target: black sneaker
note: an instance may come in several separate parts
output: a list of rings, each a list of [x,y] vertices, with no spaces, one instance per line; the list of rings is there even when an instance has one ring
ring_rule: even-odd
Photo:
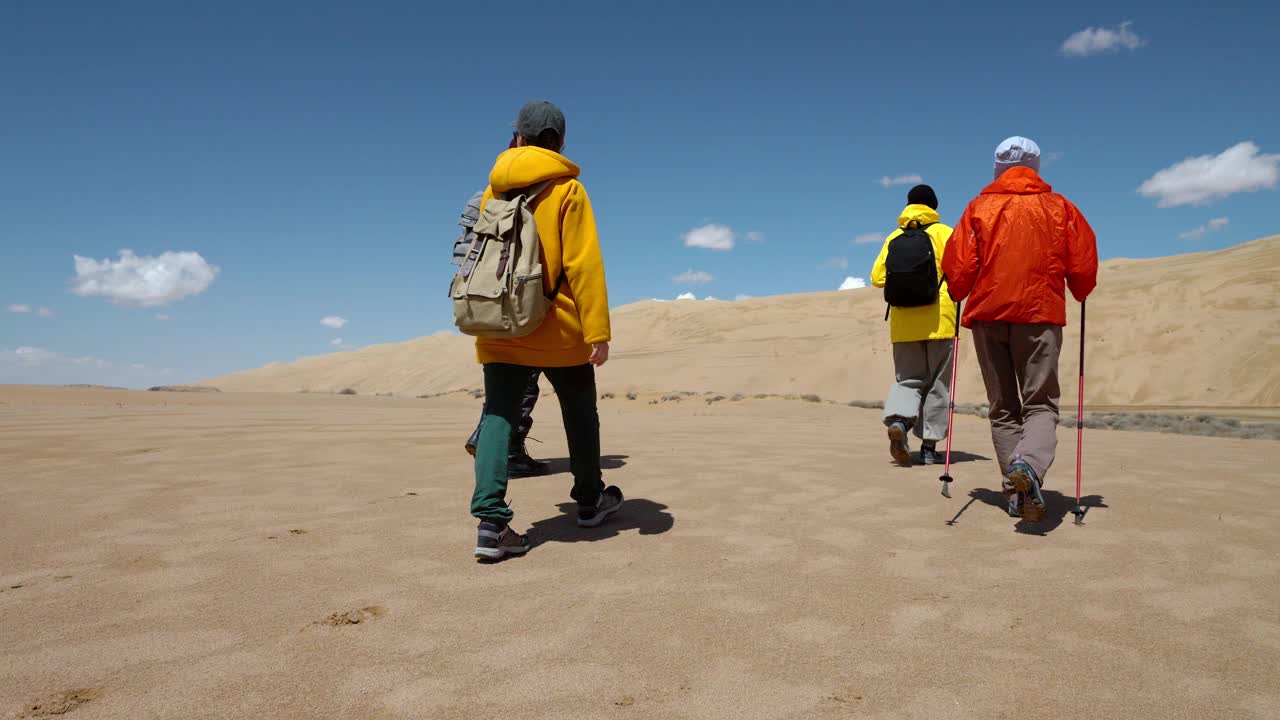
[[[890,442],[890,453],[894,461],[903,467],[910,467],[912,463],[907,438],[907,430],[904,424],[899,422],[895,422],[888,426],[887,432]]]
[[[616,486],[608,486],[602,492],[594,506],[587,506],[579,505],[577,523],[579,527],[592,528],[601,525],[608,516],[619,510],[624,500],[623,492]]]
[[[528,453],[525,444],[514,447],[508,458],[508,474],[512,477],[527,477],[548,474],[550,467],[549,463],[533,459]]]
[[[920,460],[923,465],[931,465],[940,464],[942,461],[940,454],[936,451],[936,446],[931,444],[927,444],[921,446],[920,455]]]
[[[1033,469],[1024,462],[1019,461],[1012,464],[1006,482],[1018,494],[1020,501],[1020,516],[1022,520],[1037,522],[1043,518],[1045,503],[1041,490],[1041,484]]]
[[[530,549],[528,538],[516,532],[508,525],[502,525],[489,521],[480,521],[478,528],[478,538],[474,554],[477,559],[484,560],[500,560],[510,555],[522,555]]]

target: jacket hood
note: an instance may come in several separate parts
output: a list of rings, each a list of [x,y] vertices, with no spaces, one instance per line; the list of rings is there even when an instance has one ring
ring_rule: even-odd
[[[920,204],[912,204],[906,206],[899,217],[898,224],[899,228],[904,228],[913,221],[918,223],[922,226],[939,222],[940,216],[937,211],[926,205]]]
[[[981,194],[1039,194],[1052,192],[1052,187],[1042,179],[1036,171],[1027,167],[1017,166],[1009,169],[983,190]]]
[[[575,164],[556,152],[533,146],[527,146],[509,149],[499,155],[489,177],[489,181],[495,193],[503,193],[511,190],[524,188],[549,180],[563,178],[577,178],[581,169]]]

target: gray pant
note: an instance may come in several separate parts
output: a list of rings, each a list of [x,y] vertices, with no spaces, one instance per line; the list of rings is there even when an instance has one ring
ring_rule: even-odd
[[[900,421],[928,444],[945,439],[947,430],[950,376],[953,359],[953,340],[930,340],[926,341],[893,343],[896,382],[890,389],[885,405],[884,420],[886,426]]]
[[[974,345],[990,405],[990,419],[993,444],[1002,473],[1007,474],[1012,463],[1020,460],[1030,466],[1043,481],[1054,461],[1057,441],[1060,392],[1058,377],[1058,364],[1063,332],[1062,327],[1050,324],[1015,324],[1000,322],[976,322],[971,327]]]

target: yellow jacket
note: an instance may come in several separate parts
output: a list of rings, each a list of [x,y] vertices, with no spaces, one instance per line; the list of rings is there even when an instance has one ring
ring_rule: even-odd
[[[949,296],[944,281],[939,290],[939,302],[929,306],[906,308],[890,308],[890,328],[891,342],[895,343],[945,339],[951,339],[955,334],[956,308]],[[940,217],[936,211],[925,205],[907,205],[898,220],[899,228],[913,221],[929,226],[926,230],[933,240],[935,258],[939,265],[938,274],[941,279],[941,263],[946,243],[952,232],[952,228],[939,222]],[[884,288],[886,281],[886,260],[890,242],[903,232],[898,229],[888,236],[874,264],[871,275],[872,284],[878,288]]]
[[[610,319],[604,266],[591,205],[584,186],[578,181],[579,167],[558,153],[532,146],[508,149],[498,157],[489,178],[490,183],[484,194],[481,207],[496,194],[524,188],[551,180],[551,184],[531,204],[543,251],[545,291],[549,294],[556,288],[558,280],[563,277],[545,321],[531,335],[514,339],[478,338],[476,342],[477,359],[481,364],[504,363],[536,367],[568,367],[588,363],[592,344],[611,340]]]

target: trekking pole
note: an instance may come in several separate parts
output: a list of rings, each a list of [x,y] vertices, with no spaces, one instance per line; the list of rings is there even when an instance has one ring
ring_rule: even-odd
[[[1077,408],[1077,450],[1076,473],[1076,507],[1072,512],[1075,516],[1074,525],[1083,526],[1086,510],[1082,504],[1082,455],[1084,398],[1085,378],[1085,356],[1086,302],[1082,300],[1081,305],[1079,365],[1079,388]]]
[[[953,479],[950,473],[950,469],[952,450],[952,435],[955,405],[955,390],[957,378],[960,325],[962,302],[956,302],[956,309],[955,334],[954,332],[951,382],[949,388],[949,399],[946,456],[944,473],[940,477],[941,485],[941,494],[947,498],[951,498],[949,486]]]

